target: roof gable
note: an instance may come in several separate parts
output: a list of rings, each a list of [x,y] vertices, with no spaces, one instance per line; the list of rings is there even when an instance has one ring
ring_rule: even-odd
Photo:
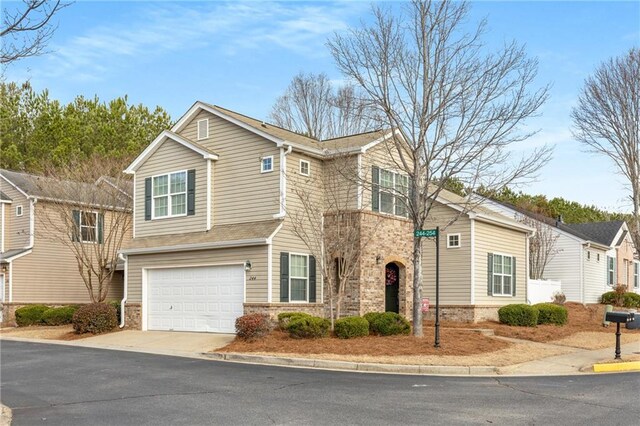
[[[124,172],[132,175],[143,163],[157,151],[162,144],[168,140],[170,140],[180,144],[193,151],[201,155],[206,159],[216,160],[218,159],[218,155],[210,151],[201,145],[187,139],[171,131],[165,130],[152,142],[147,147],[129,166]]]

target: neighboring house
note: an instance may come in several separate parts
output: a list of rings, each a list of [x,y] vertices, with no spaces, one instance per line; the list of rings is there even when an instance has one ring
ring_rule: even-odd
[[[568,301],[573,301],[583,303],[599,303],[602,294],[611,290],[611,283],[617,276],[615,265],[616,242],[620,242],[626,256],[625,259],[633,261],[633,248],[627,244],[632,244],[625,222],[604,222],[580,224],[568,224],[563,222],[561,218],[554,219],[516,207],[508,203],[504,203],[493,200],[487,200],[483,206],[504,215],[519,219],[525,216],[549,227],[556,237],[555,246],[550,260],[545,269],[544,279],[561,281],[561,288]],[[628,271],[629,282],[633,282],[633,273],[637,268],[637,262],[630,264],[624,271]]]
[[[638,260],[638,255],[626,222],[622,221],[609,221],[607,222],[599,222],[579,224],[568,224],[568,226],[602,244],[609,246],[610,248],[606,253],[605,269],[606,283],[610,290],[618,285],[622,285],[627,287],[627,291],[640,292],[639,271],[640,264]]]
[[[303,207],[298,194],[307,194],[314,205],[326,206],[328,197],[342,198],[346,207],[341,211],[325,211],[325,226],[328,235],[345,214],[356,215],[362,250],[357,271],[347,286],[343,315],[360,315],[366,312],[392,310],[410,318],[412,307],[412,255],[414,236],[402,198],[408,191],[408,178],[398,171],[385,142],[391,134],[377,131],[321,142],[216,106],[197,101],[172,129],[162,132],[125,170],[134,176],[134,207],[133,238],[121,252],[126,259],[124,311],[126,326],[148,330],[235,332],[235,318],[247,313],[262,312],[272,315],[287,311],[304,311],[318,315],[328,315],[320,268],[324,259],[315,259],[307,245],[293,230],[292,219]],[[527,237],[531,229],[511,219],[483,209],[464,210],[464,200],[446,191],[437,201],[429,227],[444,226],[457,216],[461,217],[442,232],[440,293],[443,313],[452,318],[474,320],[496,316],[499,305],[526,302]],[[335,193],[327,194],[312,179],[326,172],[338,160],[354,168],[358,179],[345,180]],[[424,241],[424,296],[435,302],[435,246],[430,240]]]
[[[99,193],[99,186],[58,181],[48,178],[0,169],[0,238],[1,242],[0,265],[0,295],[2,303],[3,321],[8,322],[13,321],[15,309],[28,304],[39,303],[50,305],[60,305],[90,302],[88,291],[78,271],[78,264],[72,251],[60,241],[60,231],[51,226],[50,215],[60,205],[59,190],[63,185],[86,185],[88,192]],[[65,200],[77,221],[75,231],[69,229],[68,238],[80,238],[83,244],[100,244],[105,226],[109,226],[102,214],[95,213],[95,207],[80,200]],[[110,289],[108,300],[123,298],[123,272],[115,272]]]

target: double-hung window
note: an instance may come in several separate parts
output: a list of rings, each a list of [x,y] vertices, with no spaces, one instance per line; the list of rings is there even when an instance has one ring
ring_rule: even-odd
[[[489,286],[489,295],[508,296],[515,296],[515,257],[507,255],[497,254],[489,254],[488,276]]]
[[[72,239],[74,242],[91,243],[102,243],[104,222],[103,215],[102,213],[88,211],[72,210],[74,226]]]
[[[633,272],[634,270],[633,281],[633,285],[635,289],[640,288],[640,262],[636,261],[634,261],[634,267]]]
[[[615,258],[610,256],[607,256],[607,283],[610,287],[615,285]]]
[[[383,169],[378,168],[374,166],[372,170],[373,180],[372,203],[372,210],[384,213],[407,217],[407,208],[406,201],[409,194],[409,180],[407,176],[402,174]]]
[[[182,171],[153,177],[153,181],[152,185],[153,191],[152,197],[154,218],[160,218],[186,215],[187,211],[187,171]]]
[[[309,280],[308,255],[303,255],[291,254],[290,257],[290,301],[295,302],[306,302],[308,299],[308,286]]]

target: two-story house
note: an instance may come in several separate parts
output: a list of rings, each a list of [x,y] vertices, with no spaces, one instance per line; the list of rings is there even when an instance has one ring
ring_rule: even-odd
[[[79,272],[75,253],[64,243],[67,239],[87,248],[100,244],[112,225],[110,213],[100,209],[86,199],[71,199],[60,192],[64,188],[82,188],[83,190],[64,192],[79,194],[83,193],[96,195],[109,192],[101,188],[101,184],[114,185],[110,180],[95,185],[60,181],[50,178],[6,170],[0,170],[0,296],[3,322],[12,322],[16,308],[29,304],[63,305],[89,302],[90,298],[87,287]],[[109,286],[108,300],[120,300],[123,295],[123,273],[116,271]],[[67,227],[64,222],[65,217],[75,221]],[[63,215],[61,209],[68,210],[68,215]]]
[[[126,326],[148,330],[235,332],[234,319],[248,312],[264,312],[273,315],[285,311],[302,311],[326,316],[326,293],[319,268],[335,259],[315,259],[307,243],[294,229],[294,217],[309,203],[327,211],[323,226],[330,228],[345,214],[356,215],[361,252],[357,271],[349,282],[343,308],[344,315],[389,310],[411,317],[413,231],[403,199],[408,190],[408,178],[399,170],[387,143],[390,132],[376,131],[322,142],[216,106],[197,101],[171,129],[161,133],[125,170],[134,177],[133,238],[121,252],[126,259],[124,307]],[[527,241],[532,229],[508,218],[481,208],[464,208],[464,199],[444,191],[433,210],[431,226],[446,226],[454,216],[459,219],[442,231],[441,252],[441,303],[446,316],[468,320],[496,317],[497,308],[505,304],[526,302]],[[423,258],[424,296],[435,303],[434,242],[425,240]],[[338,160],[340,169],[353,168],[356,176],[332,192],[313,178],[331,179]],[[328,198],[343,200],[343,211],[335,212]]]

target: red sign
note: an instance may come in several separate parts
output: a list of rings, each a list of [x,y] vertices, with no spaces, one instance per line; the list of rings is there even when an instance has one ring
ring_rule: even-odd
[[[423,298],[422,300],[421,309],[423,313],[425,313],[429,311],[429,298]]]

